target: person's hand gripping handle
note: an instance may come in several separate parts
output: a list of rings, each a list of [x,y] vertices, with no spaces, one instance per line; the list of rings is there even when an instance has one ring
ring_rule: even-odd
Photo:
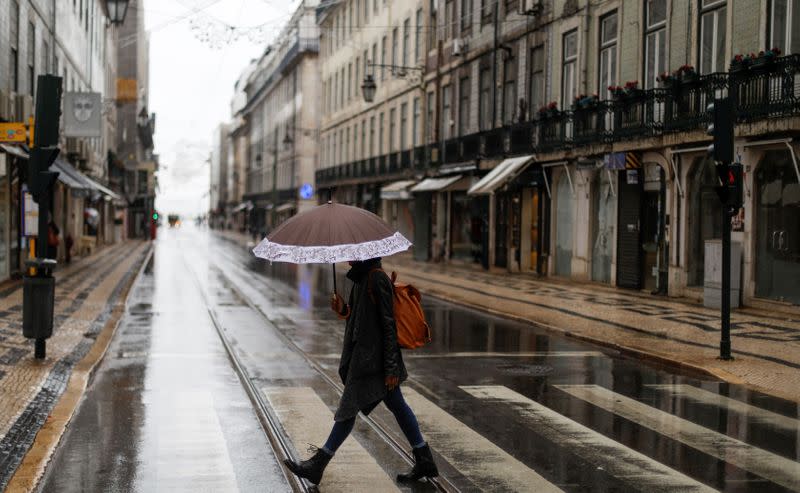
[[[338,293],[333,293],[331,300],[331,309],[336,313],[339,318],[345,319],[349,317],[350,311],[349,307],[347,306],[342,298]]]

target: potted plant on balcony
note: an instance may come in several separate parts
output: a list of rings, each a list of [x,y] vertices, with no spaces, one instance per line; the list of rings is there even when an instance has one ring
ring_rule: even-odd
[[[588,95],[580,95],[575,97],[573,104],[573,110],[586,110],[593,109],[597,107],[599,103],[599,98],[597,94],[586,96]]]
[[[676,87],[678,83],[678,78],[674,75],[668,72],[664,72],[657,77],[657,82],[659,82],[662,87],[668,89],[672,89]]]
[[[540,119],[544,120],[556,117],[559,113],[557,105],[557,102],[553,101],[539,108],[538,113]]]
[[[627,81],[623,87],[626,99],[633,100],[637,100],[642,98],[644,94],[644,90],[640,88],[638,81]]]
[[[614,85],[607,87],[614,101],[625,103],[629,103],[637,101],[643,98],[644,94],[644,91],[638,87],[638,81],[627,81],[624,86],[616,86]]]
[[[773,66],[776,58],[781,55],[781,50],[778,48],[773,48],[768,50],[759,52],[758,55],[751,54],[752,61],[750,66],[753,71],[761,73],[769,71]]]
[[[680,80],[682,84],[689,85],[696,83],[699,79],[699,77],[693,66],[688,64],[685,64],[677,69],[674,75]]]
[[[752,59],[750,56],[743,54],[736,54],[732,60],[729,67],[729,72],[732,74],[739,74],[747,70],[752,63]]]

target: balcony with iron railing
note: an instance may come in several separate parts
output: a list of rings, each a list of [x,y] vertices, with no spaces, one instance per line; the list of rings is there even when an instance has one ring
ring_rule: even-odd
[[[665,81],[662,87],[647,90],[633,89],[617,91],[611,100],[588,100],[562,111],[553,105],[540,110],[535,120],[452,138],[406,151],[413,156],[414,170],[424,172],[440,165],[484,158],[496,159],[516,155],[549,153],[568,150],[578,151],[587,146],[604,146],[683,132],[701,131],[709,123],[707,107],[715,98],[730,96],[734,102],[737,124],[745,124],[772,118],[783,118],[800,115],[800,54],[770,59],[766,63],[754,64],[744,69],[732,66],[730,72],[688,76]],[[387,162],[396,163],[397,157],[385,155],[373,159],[381,164],[354,178],[381,176],[412,171],[404,157],[400,158],[401,165],[384,166]],[[326,186],[336,183],[328,174],[317,172],[318,185]],[[707,140],[705,134],[698,134],[694,139]]]

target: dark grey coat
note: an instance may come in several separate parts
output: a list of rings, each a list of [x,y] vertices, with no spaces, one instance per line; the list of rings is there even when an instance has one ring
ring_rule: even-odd
[[[385,382],[385,376],[398,376],[401,383],[408,377],[399,348],[393,311],[393,286],[388,276],[382,271],[372,271],[380,266],[380,258],[354,264],[346,276],[354,283],[349,298],[348,304],[350,315],[347,321],[339,370],[339,374],[345,386],[335,417],[335,421],[343,421],[356,416],[360,411],[368,415],[383,399],[387,393]]]

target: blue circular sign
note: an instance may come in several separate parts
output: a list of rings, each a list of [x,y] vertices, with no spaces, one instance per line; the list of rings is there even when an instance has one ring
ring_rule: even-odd
[[[313,197],[314,193],[314,189],[312,185],[308,183],[304,183],[300,188],[300,197],[303,199],[310,199]]]

